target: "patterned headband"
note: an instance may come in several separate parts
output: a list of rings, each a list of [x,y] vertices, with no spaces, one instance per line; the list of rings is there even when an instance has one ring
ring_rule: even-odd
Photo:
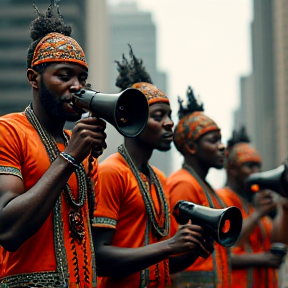
[[[239,143],[234,146],[230,149],[226,151],[226,163],[225,165],[227,168],[232,167],[238,167],[245,163],[249,162],[253,162],[261,164],[262,163],[262,159],[257,150],[251,146],[251,144],[242,142],[244,143]]]
[[[131,86],[133,88],[139,89],[146,97],[149,105],[160,102],[168,103],[169,105],[169,100],[165,94],[165,93],[160,90],[155,86],[149,83],[143,82],[138,82],[140,83],[136,83]]]
[[[214,121],[202,112],[198,111],[185,116],[180,120],[175,129],[174,136],[174,142],[177,148],[182,152],[185,145],[189,141],[195,141],[205,134],[212,131],[220,131],[220,129]]]
[[[51,62],[69,62],[79,64],[87,69],[88,67],[85,57],[84,51],[77,42],[77,41],[70,37],[56,32],[52,32],[43,37],[38,44],[35,49],[31,65],[32,68],[37,65],[44,63]]]

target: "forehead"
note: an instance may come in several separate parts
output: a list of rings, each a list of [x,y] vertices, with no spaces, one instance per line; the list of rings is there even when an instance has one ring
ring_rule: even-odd
[[[70,70],[79,73],[84,73],[88,75],[88,73],[87,69],[80,65],[75,63],[62,62],[60,63],[53,63],[47,66],[46,70],[49,71],[67,70]]]
[[[221,131],[219,130],[214,130],[216,131],[211,131],[206,133],[199,138],[199,140],[204,139],[210,138],[211,137],[216,137],[214,136],[219,137],[221,137]]]
[[[171,111],[170,105],[171,104],[167,103],[162,102],[164,103],[159,102],[161,103],[155,103],[149,106],[149,111],[151,112],[159,110]]]

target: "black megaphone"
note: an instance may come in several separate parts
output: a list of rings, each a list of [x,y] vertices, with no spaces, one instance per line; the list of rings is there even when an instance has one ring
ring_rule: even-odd
[[[274,169],[262,172],[254,173],[248,176],[245,181],[249,188],[254,192],[256,192],[262,189],[269,189],[274,191],[282,196],[286,198],[288,198],[288,174],[287,165],[283,164],[278,167]]]
[[[187,223],[190,218],[192,223],[200,226],[204,228],[213,238],[217,242],[221,245],[225,247],[230,247],[234,245],[239,237],[242,227],[242,223],[243,219],[241,211],[236,207],[232,206],[227,208],[221,209],[216,209],[203,206],[195,204],[191,202],[181,200],[175,205],[173,213],[177,221],[181,224]]]
[[[74,94],[73,105],[77,108],[89,110],[94,113],[96,117],[102,118],[107,121],[116,128],[119,133],[126,137],[135,137],[140,134],[147,124],[149,113],[149,108],[146,96],[138,89],[128,88],[118,94],[106,94],[95,91],[91,89],[82,89],[75,93]]]

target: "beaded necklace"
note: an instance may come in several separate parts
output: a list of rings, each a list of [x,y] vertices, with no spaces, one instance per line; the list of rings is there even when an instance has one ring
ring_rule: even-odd
[[[84,205],[86,199],[87,183],[87,179],[85,170],[82,162],[75,171],[78,187],[79,193],[79,197],[78,201],[74,199],[73,195],[71,194],[71,190],[67,182],[65,186],[64,190],[71,208],[69,215],[69,219],[70,229],[73,234],[77,240],[81,243],[85,235],[83,219],[80,208]],[[38,134],[48,154],[51,163],[57,158],[60,152],[58,148],[57,143],[53,137],[48,133],[40,123],[32,108],[31,103],[24,111],[25,115]],[[69,136],[64,132],[65,139],[69,141]]]
[[[191,166],[186,163],[182,164],[182,168],[188,171],[197,181],[200,185],[208,201],[210,208],[215,208],[215,206],[212,200],[210,195],[213,195],[219,204],[224,208],[226,207],[225,203],[221,200],[214,190],[207,182],[202,180],[202,179]],[[215,252],[212,253],[214,270],[215,283],[218,283],[217,268],[217,266],[221,267],[221,265],[222,259],[217,261]],[[226,248],[226,252],[228,261],[228,269],[230,269],[231,265],[230,250]],[[231,281],[230,276],[230,271],[228,271],[228,279],[229,283]],[[221,269],[222,273],[222,277],[224,280],[224,273],[225,275],[224,269]],[[218,266],[217,264],[218,261]]]
[[[165,237],[169,235],[170,227],[170,217],[168,205],[163,190],[162,186],[159,179],[154,171],[148,163],[147,166],[150,176],[151,182],[154,183],[159,201],[160,201],[160,211],[159,216],[156,210],[153,200],[144,182],[141,177],[140,173],[124,145],[123,144],[118,147],[118,152],[120,153],[127,163],[135,176],[139,186],[144,202],[148,216],[148,218],[152,224],[155,232],[156,236],[161,237]],[[162,221],[162,226],[160,225]]]

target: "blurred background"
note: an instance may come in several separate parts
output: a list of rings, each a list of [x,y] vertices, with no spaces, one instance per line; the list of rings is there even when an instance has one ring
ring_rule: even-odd
[[[170,99],[173,112],[173,120],[177,123],[177,95],[185,97],[187,87],[191,86],[204,103],[205,113],[215,120],[222,129],[223,141],[227,141],[233,129],[245,125],[254,145],[260,152],[264,160],[263,171],[277,167],[286,158],[288,143],[288,54],[288,0],[282,0],[121,0],[61,0],[60,9],[66,22],[73,25],[73,36],[85,50],[89,66],[89,81],[94,89],[107,93],[119,93],[115,83],[117,73],[114,60],[121,60],[123,53],[128,56],[128,43],[132,45],[135,55],[142,59],[155,85],[166,93]],[[41,12],[45,12],[49,0],[0,0],[0,115],[16,111],[21,111],[32,101],[32,92],[26,79],[26,52],[30,42],[28,25],[38,15],[31,4],[35,4]],[[167,176],[181,167],[183,159],[173,146],[169,153],[154,152],[151,163],[162,170]],[[116,151],[118,146],[123,140],[112,126],[107,125],[108,147],[100,161]],[[208,178],[214,188],[219,188],[225,184],[225,171],[210,170]],[[281,280],[281,287],[288,287],[287,281],[288,273],[284,271]],[[72,122],[67,127],[72,127]]]

